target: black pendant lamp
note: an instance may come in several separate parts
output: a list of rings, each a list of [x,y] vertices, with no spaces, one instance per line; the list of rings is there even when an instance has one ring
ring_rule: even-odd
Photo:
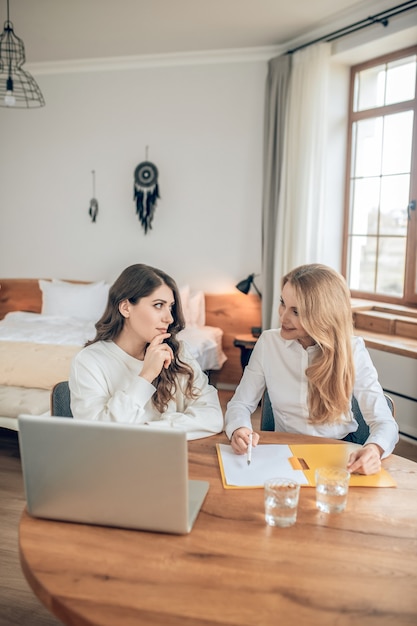
[[[0,106],[12,108],[32,108],[45,106],[45,102],[42,94],[36,82],[29,72],[21,69],[26,59],[24,45],[23,41],[15,35],[12,22],[9,19],[9,0],[7,0],[7,20],[4,24],[4,28],[3,32],[0,36]]]

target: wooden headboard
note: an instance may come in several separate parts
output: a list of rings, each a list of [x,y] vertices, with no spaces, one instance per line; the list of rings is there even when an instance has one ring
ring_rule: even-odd
[[[37,279],[0,279],[0,319],[3,319],[8,312],[21,310],[26,311],[40,313],[42,304],[42,296]]]
[[[234,336],[242,334],[249,334],[252,326],[261,326],[261,305],[259,297],[254,294],[245,295],[237,291],[232,293],[216,294],[205,294],[206,318],[206,325],[220,327],[224,331],[223,342],[223,349],[228,359],[219,372],[213,372],[212,380],[215,385],[237,385],[241,377],[240,350],[233,345]],[[19,310],[40,313],[42,304],[42,296],[37,279],[0,279],[0,320],[9,312]],[[86,282],[84,281],[69,281],[73,282]]]
[[[223,331],[223,349],[228,359],[220,371],[213,371],[211,379],[215,385],[225,384],[234,386],[238,384],[242,375],[242,370],[240,360],[240,349],[234,346],[233,342],[236,335],[251,334],[251,327],[261,327],[261,302],[259,297],[254,294],[245,295],[237,291],[232,293],[216,294],[205,294],[206,320],[206,325],[220,327]]]

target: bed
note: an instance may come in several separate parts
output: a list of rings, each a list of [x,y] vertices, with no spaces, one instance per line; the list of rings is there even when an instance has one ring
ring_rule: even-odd
[[[25,279],[0,279],[0,427],[17,430],[17,416],[22,413],[39,414],[48,413],[50,406],[50,395],[53,385],[60,381],[68,379],[70,363],[73,357],[95,333],[95,323],[103,311],[107,300],[109,285],[102,281],[91,283],[73,281]],[[203,370],[210,374],[221,369],[227,358],[223,350],[223,331],[220,327],[205,325],[205,297],[202,291],[191,292],[189,286],[183,286],[180,292],[187,326],[179,335]]]

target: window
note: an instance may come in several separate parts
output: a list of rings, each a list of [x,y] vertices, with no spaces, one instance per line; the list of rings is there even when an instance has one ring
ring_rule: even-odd
[[[417,46],[353,67],[351,71],[348,162],[343,260],[343,269],[353,297],[365,298],[402,304],[417,304],[417,127],[416,86]]]

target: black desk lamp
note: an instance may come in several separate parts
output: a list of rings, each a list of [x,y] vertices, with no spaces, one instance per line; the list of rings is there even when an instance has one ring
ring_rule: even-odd
[[[245,279],[239,282],[236,286],[236,288],[240,291],[245,294],[248,294],[252,285],[259,296],[261,298],[263,297],[262,296],[254,281],[255,276],[254,272],[253,274],[251,274]]]
[[[236,288],[240,291],[246,295],[249,293],[251,286],[253,286],[258,295],[262,300],[262,296],[254,281],[255,273],[251,274],[245,279],[236,284]],[[252,327],[251,330],[253,337],[259,337],[262,331],[262,327]]]

